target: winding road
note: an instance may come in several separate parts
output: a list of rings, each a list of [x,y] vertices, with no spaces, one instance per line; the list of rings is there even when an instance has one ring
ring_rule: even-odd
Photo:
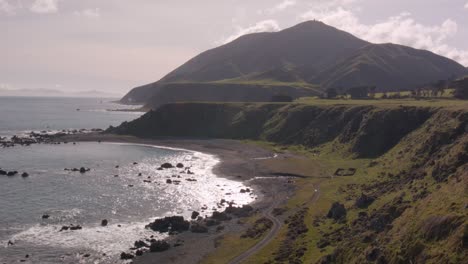
[[[257,253],[264,247],[268,244],[276,237],[280,230],[283,223],[276,217],[272,213],[273,209],[279,205],[279,201],[275,200],[275,202],[261,215],[264,217],[272,221],[273,225],[269,232],[263,239],[246,251],[240,255],[239,255],[229,262],[229,264],[238,264],[242,263],[250,257]],[[318,199],[320,195],[320,191],[319,186],[317,186],[311,199],[311,204],[315,203]]]

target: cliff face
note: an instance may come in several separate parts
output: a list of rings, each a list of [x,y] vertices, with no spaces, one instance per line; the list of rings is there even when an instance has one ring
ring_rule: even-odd
[[[343,220],[335,221],[323,216],[304,223],[310,231],[298,240],[297,250],[312,252],[307,262],[328,263],[463,263],[468,257],[468,113],[467,107],[445,108],[398,106],[366,106],[336,105],[320,106],[293,104],[227,104],[181,103],[165,105],[156,111],[151,111],[139,119],[109,130],[109,132],[149,137],[166,136],[222,138],[265,140],[288,145],[300,144],[313,153],[334,157],[371,158],[369,165],[346,183],[326,195],[344,204],[348,214]]]
[[[119,133],[150,137],[161,136],[200,137],[265,140],[278,143],[303,145],[310,148],[329,142],[335,141],[342,145],[347,145],[346,151],[353,153],[360,157],[374,157],[384,153],[396,144],[406,135],[418,127],[434,114],[435,110],[430,108],[402,107],[391,109],[381,108],[370,106],[319,106],[287,104],[256,104],[177,103],[164,105],[156,111],[151,111],[139,119],[122,125],[111,131]]]

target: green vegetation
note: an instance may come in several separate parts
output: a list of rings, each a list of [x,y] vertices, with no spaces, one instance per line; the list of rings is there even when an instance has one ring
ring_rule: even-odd
[[[459,100],[413,100],[409,99],[379,100],[360,100],[303,98],[293,104],[251,103],[188,103],[170,104],[148,113],[140,119],[110,130],[111,132],[144,136],[187,136],[243,139],[253,144],[260,144],[276,151],[297,154],[281,160],[265,160],[269,167],[305,176],[295,180],[296,192],[283,207],[285,220],[293,221],[295,225],[284,225],[278,236],[261,251],[249,259],[248,263],[389,263],[461,263],[468,258],[468,216],[467,212],[468,192],[468,102]],[[247,249],[258,240],[240,237],[240,234],[231,234],[218,241],[218,250],[207,256],[206,263],[223,263]],[[346,210],[345,216],[335,220],[326,216],[334,202],[342,204]],[[352,176],[334,176],[336,169],[355,169],[356,173]],[[247,221],[247,228],[258,220],[254,217]],[[318,199],[314,198],[315,189],[321,190]]]

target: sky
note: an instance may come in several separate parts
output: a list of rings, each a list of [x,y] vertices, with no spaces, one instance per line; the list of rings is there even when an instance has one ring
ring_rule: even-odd
[[[370,42],[381,43],[391,42],[429,50],[455,60],[468,67],[468,0],[257,0],[170,0],[0,0],[0,92],[8,90],[73,92],[99,91],[122,95],[134,87],[156,81],[200,52],[226,43],[243,34],[265,31],[276,31],[287,28],[304,21],[315,19],[349,32]]]

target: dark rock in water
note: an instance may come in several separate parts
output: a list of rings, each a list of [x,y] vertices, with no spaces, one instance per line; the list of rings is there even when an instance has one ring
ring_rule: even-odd
[[[143,255],[143,251],[141,250],[137,250],[135,253],[136,256],[142,256]]]
[[[9,246],[13,246],[14,244],[10,239],[7,244]]]
[[[122,252],[120,256],[120,259],[125,260],[129,260],[134,258],[135,256],[129,253]]]
[[[138,173],[138,176],[142,176],[142,173]]]
[[[197,218],[200,214],[199,212],[195,211],[193,211],[191,215],[191,219],[193,219],[193,220]]]
[[[70,226],[70,230],[74,231],[77,230],[81,230],[82,228],[82,227],[78,225],[76,226],[72,226],[74,225]]]
[[[166,169],[174,168],[174,166],[170,163],[165,163],[161,165],[161,168]]]
[[[347,212],[343,204],[342,204],[338,202],[334,202],[332,206],[327,215],[327,218],[331,218],[335,220],[340,220],[346,217]]]
[[[3,170],[0,170],[0,175],[7,175],[7,172]]]
[[[172,180],[171,179],[167,179],[166,182],[168,184],[172,184]]]
[[[71,225],[69,226],[62,226],[60,230],[59,231],[59,232],[64,231],[70,230],[73,231],[80,230],[83,228],[79,225]]]
[[[108,225],[108,221],[109,220],[105,219],[101,221],[101,226],[103,226],[103,227]]]
[[[134,247],[138,249],[145,247],[149,248],[150,246],[146,243],[145,242],[140,240],[141,241],[135,241],[134,243]]]
[[[365,194],[360,194],[362,195],[358,198],[357,199],[355,203],[356,207],[361,208],[361,209],[366,208],[371,204],[373,203],[375,199],[372,197],[368,196]]]
[[[159,219],[157,219],[152,223],[146,226],[154,231],[160,232],[162,233],[171,231],[172,232],[183,232],[189,230],[190,225],[189,221],[183,220],[185,219],[181,216],[170,216],[172,217],[167,217]]]
[[[29,177],[29,174],[25,172],[24,173],[23,172],[21,176],[24,178]]]
[[[80,173],[85,173],[91,169],[87,169],[83,167],[82,166],[79,170]]]
[[[193,224],[192,223],[191,229],[190,227],[192,233],[207,233],[208,231],[208,230],[207,226],[197,223]]]
[[[133,165],[137,165],[138,163],[137,162],[133,162]]]
[[[175,166],[178,168],[184,168],[184,165],[181,163],[179,163]]]
[[[161,240],[160,240],[153,242],[150,247],[150,252],[162,252],[168,250],[170,248],[170,244],[165,241]]]
[[[18,174],[18,172],[16,171],[9,171],[7,174],[7,176],[14,176]]]
[[[42,219],[49,219],[50,217],[51,216],[47,214],[43,214],[45,215],[42,215]]]
[[[90,257],[92,255],[88,254],[84,254],[83,257],[86,258]]]

